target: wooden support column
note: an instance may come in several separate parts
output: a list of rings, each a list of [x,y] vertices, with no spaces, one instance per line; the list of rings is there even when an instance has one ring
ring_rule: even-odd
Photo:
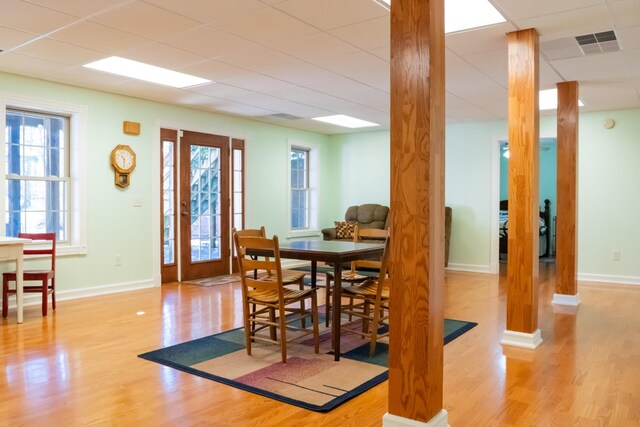
[[[389,413],[384,416],[384,426],[424,425],[429,426],[447,426],[447,413],[443,408],[443,339],[444,231],[444,155],[445,103],[444,0],[394,0],[391,4],[391,229],[391,289],[389,379]]]
[[[580,302],[577,289],[577,165],[578,143],[579,108],[578,104],[579,92],[578,81],[557,83],[558,95],[557,120],[557,186],[556,261],[556,291],[552,303],[558,305],[578,306]]]
[[[501,344],[535,349],[542,341],[538,325],[538,291],[539,251],[538,229],[539,206],[539,36],[535,28],[508,33],[508,134],[510,151],[508,181],[509,206],[508,210],[507,325]]]

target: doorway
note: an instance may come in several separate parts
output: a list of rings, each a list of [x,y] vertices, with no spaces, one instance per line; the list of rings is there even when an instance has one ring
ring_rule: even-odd
[[[243,204],[243,192],[233,191],[234,205],[230,204],[231,183],[243,179],[243,159],[244,141],[224,136],[183,130],[161,129],[162,158],[161,169],[162,193],[161,200],[162,226],[161,271],[162,283],[198,279],[231,273],[231,224],[244,221]],[[232,166],[230,150],[234,153]]]

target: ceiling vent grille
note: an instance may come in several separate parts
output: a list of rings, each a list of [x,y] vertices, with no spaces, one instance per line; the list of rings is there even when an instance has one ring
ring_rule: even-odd
[[[589,55],[602,53],[619,51],[620,49],[615,32],[612,30],[591,34],[587,34],[575,37],[584,55]]]

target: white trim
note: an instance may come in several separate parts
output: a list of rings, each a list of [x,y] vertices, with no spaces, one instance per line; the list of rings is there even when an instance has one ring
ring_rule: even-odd
[[[450,262],[446,268],[446,270],[457,271],[471,272],[478,273],[493,274],[497,274],[492,271],[491,266],[487,265],[462,264],[458,263],[452,263]]]
[[[636,285],[640,285],[640,277],[636,276],[630,276],[608,275],[597,274],[579,273],[577,278],[579,281],[604,283],[619,284]]]
[[[301,238],[310,237],[317,237],[321,236],[321,232],[319,230],[315,229],[307,229],[303,230],[289,230],[286,234],[286,238],[289,239]]]
[[[114,284],[67,290],[56,290],[56,302],[92,297],[139,290],[157,287],[161,287],[159,277],[152,279]],[[24,306],[42,305],[42,295],[24,295]],[[15,308],[15,298],[9,298],[9,309]]]
[[[0,113],[5,119],[7,106],[70,116],[70,143],[69,164],[70,184],[68,201],[70,218],[68,224],[69,242],[57,244],[57,253],[65,255],[83,255],[87,253],[87,191],[86,158],[88,109],[86,105],[75,104],[49,99],[30,97],[6,93],[0,93]],[[4,147],[6,143],[4,130],[0,136],[0,158],[5,159]],[[0,185],[4,185],[6,173],[3,160],[0,164]],[[0,212],[5,212],[6,208],[3,196],[0,200]]]
[[[320,184],[319,173],[319,158],[318,145],[310,142],[295,140],[297,139],[287,138],[286,150],[286,174],[285,178],[287,183],[286,190],[286,196],[287,204],[286,208],[287,222],[287,230],[286,237],[305,237],[296,234],[299,233],[307,233],[311,231],[317,232],[318,226],[318,205]],[[308,186],[309,203],[308,224],[309,229],[301,230],[294,230],[291,226],[291,164],[290,157],[292,148],[308,150],[308,175],[309,179]],[[311,236],[310,234],[305,236]]]
[[[152,259],[152,274],[154,278],[159,278],[156,283],[161,283],[161,258],[160,247],[163,245],[161,241],[162,227],[160,223],[161,211],[160,203],[161,193],[161,171],[162,153],[161,128],[160,123],[157,119],[154,124],[152,150],[151,194],[151,201],[152,219],[151,224],[152,230],[151,235],[152,249],[151,247]],[[174,208],[174,212],[178,213],[177,206],[177,202]],[[177,239],[179,230],[175,230]],[[179,181],[173,184],[179,186]],[[176,247],[175,257],[178,256]],[[176,143],[174,150],[178,148]],[[176,223],[176,228],[180,228]],[[178,240],[175,245],[178,246]]]
[[[501,341],[500,340],[501,345],[511,346],[529,349],[535,349],[543,342],[540,329],[538,329],[533,333],[525,333],[513,331],[505,330],[503,333],[503,337]]]
[[[580,299],[579,294],[571,295],[554,293],[553,298],[550,304],[557,305],[572,306],[576,307],[581,303]]]
[[[489,217],[491,222],[490,227],[490,259],[489,272],[495,274],[499,274],[499,212],[500,190],[500,138],[495,135],[492,137],[491,152],[491,179],[490,202],[491,204]]]
[[[402,417],[388,413],[383,416],[383,427],[449,427],[448,420],[448,412],[443,409],[431,419],[427,422],[424,422]]]

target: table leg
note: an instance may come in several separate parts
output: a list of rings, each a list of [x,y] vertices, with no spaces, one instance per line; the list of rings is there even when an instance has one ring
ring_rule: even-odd
[[[341,279],[342,261],[336,261],[334,264],[334,288],[333,293],[332,316],[332,341],[334,353],[334,361],[340,361],[340,347],[341,313]]]
[[[311,260],[311,287],[315,289],[317,284],[317,261],[313,260],[312,262]]]
[[[17,313],[17,323],[23,323],[23,257],[21,247],[16,256],[16,281]]]

